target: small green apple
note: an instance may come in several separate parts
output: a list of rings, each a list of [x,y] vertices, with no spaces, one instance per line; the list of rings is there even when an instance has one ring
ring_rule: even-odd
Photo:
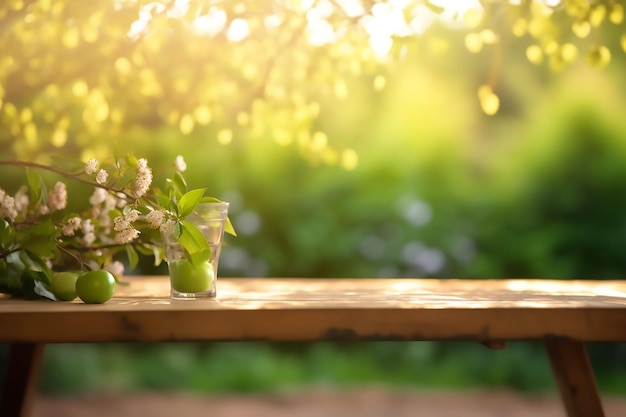
[[[54,272],[51,278],[51,282],[50,289],[57,299],[63,301],[72,301],[77,297],[76,286],[76,281],[80,273],[68,271],[62,272]]]
[[[195,267],[188,260],[183,259],[173,261],[169,263],[169,270],[172,288],[177,291],[183,293],[194,293],[206,291],[210,288],[214,280],[214,272],[212,264],[209,261],[203,262]]]
[[[82,301],[89,304],[101,304],[106,302],[112,298],[116,285],[115,277],[109,272],[105,270],[93,270],[84,273],[79,276],[76,282],[76,290],[77,294]]]

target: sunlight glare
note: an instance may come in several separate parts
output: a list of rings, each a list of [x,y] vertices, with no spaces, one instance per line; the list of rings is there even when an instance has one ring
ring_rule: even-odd
[[[365,12],[363,5],[361,0],[342,0],[337,2],[338,6],[341,7],[347,16],[351,18],[362,16]]]
[[[202,34],[210,36],[214,36],[220,33],[226,27],[227,19],[227,15],[225,11],[216,7],[211,7],[207,14],[199,16],[193,21],[194,28],[198,34]]]
[[[128,34],[131,38],[136,38],[147,29],[149,23],[154,17],[154,15],[166,12],[167,17],[182,18],[189,9],[189,0],[174,0],[173,4],[166,6],[163,2],[155,1],[146,4],[140,7],[138,19],[131,24]]]
[[[405,21],[403,12],[407,4],[406,0],[389,0],[389,3],[378,3],[373,5],[371,9],[371,14],[365,16],[361,19],[361,23],[368,34],[370,38],[370,44],[376,55],[381,58],[388,54],[393,44],[393,36],[407,36],[413,33]]]
[[[422,3],[416,4],[410,0],[390,0],[370,5],[361,0],[284,0],[288,4],[301,10],[306,16],[306,31],[309,42],[316,46],[327,45],[338,41],[345,33],[345,28],[340,24],[335,23],[334,16],[338,14],[357,20],[369,38],[371,48],[376,56],[380,59],[387,57],[392,47],[394,37],[408,37],[422,34],[436,22],[455,28],[471,27],[479,24],[484,11],[480,0],[430,0],[432,8]],[[239,42],[248,38],[251,31],[248,20],[244,18],[236,18],[229,22],[226,10],[214,5],[206,12],[193,18],[192,27],[195,32],[201,35],[215,36],[225,31],[227,39],[233,42]],[[168,17],[183,18],[189,12],[190,0],[175,0],[167,8],[163,2],[153,1],[141,6],[138,18],[131,25],[128,34],[131,38],[136,38],[149,29],[150,22],[155,15],[165,13]],[[262,21],[266,29],[274,29],[283,23],[280,16],[269,14]],[[562,0],[532,0],[550,9],[561,4]],[[509,0],[513,5],[520,0]]]
[[[437,15],[437,19],[447,26],[458,27],[464,26],[464,15],[471,10],[483,12],[483,7],[479,0],[431,0],[432,4],[440,7],[444,10],[441,14]]]
[[[545,5],[549,7],[556,7],[560,5],[561,4],[561,0],[544,0]]]
[[[139,15],[138,19],[131,24],[128,35],[132,38],[137,38],[146,28],[148,24],[153,17],[153,13],[157,14],[161,13],[165,10],[165,6],[163,4],[157,2],[149,3],[139,9]]]
[[[540,3],[541,3],[546,6],[554,8],[554,7],[558,7],[562,2],[562,0],[534,0],[535,2]],[[522,4],[522,0],[509,0],[509,4],[516,5],[520,5]]]
[[[227,31],[227,38],[229,41],[238,42],[243,40],[248,37],[250,32],[249,25],[247,20],[242,18],[235,18],[230,24]]]
[[[436,19],[436,15],[422,3],[413,8],[411,15],[411,20],[409,25],[413,33],[419,35],[423,34],[433,23]]]
[[[333,43],[337,37],[334,29],[328,20],[332,16],[335,11],[335,8],[331,2],[323,0],[311,6],[307,9],[304,1],[302,7],[307,10],[306,14],[307,22],[307,33],[310,43],[317,46]]]
[[[264,20],[264,24],[267,29],[272,29],[276,28],[280,26],[282,22],[282,20],[279,16],[275,15],[268,15],[270,16],[266,16]]]

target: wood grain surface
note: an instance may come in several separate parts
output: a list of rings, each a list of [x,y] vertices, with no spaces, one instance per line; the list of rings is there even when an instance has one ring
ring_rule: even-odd
[[[137,276],[125,278],[129,285],[119,286],[113,299],[103,305],[89,305],[79,302],[27,301],[0,295],[0,342],[149,342],[227,340],[313,341],[318,340],[476,340],[485,342],[517,340],[626,341],[626,282],[616,281],[375,279],[232,278],[219,280],[217,300],[179,301],[169,299],[169,279],[164,276]]]

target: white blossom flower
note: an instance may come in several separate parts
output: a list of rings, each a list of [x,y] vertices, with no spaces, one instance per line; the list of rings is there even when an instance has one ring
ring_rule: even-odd
[[[86,219],[82,221],[81,222],[81,231],[85,234],[89,233],[93,233],[95,230],[95,228],[91,220],[92,219]]]
[[[74,236],[76,229],[71,225],[66,223],[65,225],[64,223],[62,230],[62,234],[65,236]]]
[[[88,233],[83,236],[83,243],[87,246],[88,246],[92,245],[95,241],[96,237],[94,233]]]
[[[139,237],[140,233],[138,230],[131,227],[130,227],[116,233],[115,238],[116,243],[121,244],[126,244],[131,242]]]
[[[110,233],[111,227],[110,229],[111,223],[111,218],[107,215],[103,215],[105,216],[100,216],[99,221],[99,226],[102,227],[105,233]]]
[[[104,266],[104,269],[110,272],[114,275],[118,277],[123,276],[125,269],[124,265],[122,262],[118,261],[114,261],[114,262],[108,264]]]
[[[29,199],[28,192],[26,187],[21,187],[15,195],[14,197],[16,210],[24,215],[27,213],[30,200]]]
[[[83,234],[83,243],[88,246],[94,243],[96,239],[95,228],[91,220],[92,219],[86,219],[81,222],[81,230]]]
[[[121,208],[125,207],[127,203],[126,199],[126,195],[123,193],[120,192],[116,194],[117,197],[116,202],[116,206],[117,208]]]
[[[175,225],[175,221],[170,219],[169,219],[162,223],[160,227],[160,231],[165,235],[168,236],[172,234],[174,230]]]
[[[78,217],[73,217],[69,219],[66,222],[63,226],[62,232],[64,236],[74,236],[76,231],[80,229],[82,220]]]
[[[117,232],[121,232],[131,227],[130,222],[127,221],[124,216],[116,216],[114,220],[114,230]]]
[[[107,214],[117,206],[118,202],[116,197],[109,193],[106,193],[106,197],[103,206],[103,211]]]
[[[175,169],[179,172],[183,172],[187,169],[187,165],[182,155],[178,155],[175,159],[174,164]]]
[[[163,223],[165,219],[165,215],[163,211],[161,210],[156,210],[149,212],[145,217],[146,222],[147,222],[151,228],[156,229],[160,227]]]
[[[68,197],[66,185],[60,181],[55,184],[54,191],[48,194],[48,200],[47,204],[51,212],[64,209],[67,205],[67,201]]]
[[[86,174],[90,175],[94,174],[98,170],[99,162],[95,159],[89,159],[86,163],[84,168],[86,173]]]
[[[153,178],[152,170],[147,164],[147,160],[144,158],[140,158],[138,161],[136,170],[137,178],[136,177],[134,192],[139,197],[143,196],[148,190],[150,188]]]
[[[14,221],[18,213],[15,205],[15,201],[13,197],[6,194],[5,190],[0,189],[0,217]]]
[[[9,196],[5,196],[2,203],[3,210],[8,218],[14,221],[18,213],[16,208],[15,205],[15,201],[13,197]]]
[[[131,223],[137,221],[139,218],[140,212],[137,210],[129,210],[124,217],[127,222]]]
[[[89,201],[92,206],[92,213],[94,218],[98,218],[101,226],[109,226],[111,221],[108,213],[115,208],[117,204],[117,198],[105,189],[97,187],[94,191],[89,200]]]
[[[108,175],[107,171],[103,169],[100,169],[97,174],[96,177],[96,183],[100,184],[104,184],[107,181]]]
[[[108,194],[106,190],[102,188],[96,187],[94,191],[89,200],[89,202],[92,206],[96,206],[102,204],[106,199]]]
[[[42,204],[37,207],[36,212],[37,215],[45,215],[50,213],[50,210],[48,206],[43,204]]]

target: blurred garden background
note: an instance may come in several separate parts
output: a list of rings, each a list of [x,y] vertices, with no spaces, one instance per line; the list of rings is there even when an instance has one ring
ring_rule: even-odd
[[[239,236],[228,237],[220,261],[220,277],[363,277],[621,279],[626,275],[626,48],[623,1],[544,0],[496,1],[224,0],[116,1],[8,0],[0,8],[0,159],[51,163],[53,155],[83,160],[130,154],[148,159],[157,180],[179,154],[185,158],[189,183],[231,203],[230,215]],[[318,385],[345,386],[384,383],[394,386],[456,389],[502,387],[526,391],[554,391],[551,373],[541,345],[512,343],[503,351],[491,351],[475,343],[306,344],[235,343],[139,345],[48,345],[40,390],[53,394],[117,390],[161,389],[206,392],[263,392],[286,387]],[[626,395],[626,345],[589,346],[601,392]],[[0,166],[0,187],[13,194],[26,181],[24,171]],[[71,206],[84,207],[90,197],[68,181]],[[166,273],[144,258],[133,274]],[[55,175],[44,173],[53,185]]]

